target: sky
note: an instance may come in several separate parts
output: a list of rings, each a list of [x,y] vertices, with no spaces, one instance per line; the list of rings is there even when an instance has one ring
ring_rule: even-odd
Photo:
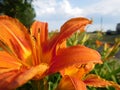
[[[32,3],[36,13],[36,17],[35,19],[40,21],[47,22],[48,22],[49,27],[49,31],[52,31],[57,29],[59,30],[62,25],[68,20],[71,18],[80,17],[85,17],[89,19],[92,19],[93,21],[92,25],[89,25],[86,31],[91,32],[102,29],[103,31],[112,30],[116,30],[116,27],[117,23],[120,23],[120,0],[34,0],[33,3]]]

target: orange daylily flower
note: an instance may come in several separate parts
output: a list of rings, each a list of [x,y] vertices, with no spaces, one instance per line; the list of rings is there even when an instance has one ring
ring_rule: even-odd
[[[102,42],[98,40],[96,40],[96,44],[98,48],[99,47],[103,45],[103,42]]]
[[[86,25],[91,23],[91,21],[85,18],[73,18],[69,20],[61,27],[60,32],[49,39],[48,36],[48,24],[44,22],[35,21],[32,25],[29,32],[18,20],[7,16],[0,16],[0,44],[3,50],[1,51],[0,52],[0,90],[2,89],[3,90],[14,89],[24,84],[28,81],[32,79],[34,80],[38,80],[49,74],[57,72],[63,69],[72,65],[81,64],[85,64],[90,62],[95,63],[101,63],[101,58],[98,52],[84,46],[79,46],[65,47],[64,44],[65,41],[68,37],[79,29],[85,27]]]
[[[104,79],[103,79],[100,77],[94,74],[87,74],[94,68],[94,64],[93,63],[90,63],[81,65],[77,64],[79,65],[74,65],[64,69],[61,71],[62,78],[57,88],[55,89],[58,90],[87,90],[86,86],[99,87],[103,87],[112,86],[116,88],[116,90],[120,90],[120,85],[119,85],[116,83],[112,81],[108,81]]]

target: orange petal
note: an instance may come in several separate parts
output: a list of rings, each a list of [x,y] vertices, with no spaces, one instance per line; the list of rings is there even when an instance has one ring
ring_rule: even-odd
[[[19,68],[23,65],[21,63],[17,61],[14,57],[10,56],[9,54],[4,51],[0,51],[0,74],[4,72],[7,72],[12,70],[16,70],[21,69]]]
[[[85,78],[84,83],[86,83],[86,85],[94,87],[103,87],[112,86],[116,88],[118,90],[120,90],[120,85],[117,84],[112,81],[108,81],[99,77],[99,76],[92,74],[90,74]]]
[[[78,68],[74,65],[72,66],[71,66],[67,68],[65,68],[65,69],[60,71],[61,75],[63,76],[68,75],[74,77],[78,76],[76,77],[80,80],[82,80],[82,79],[86,73],[85,74],[85,69],[81,67],[82,68]]]
[[[96,40],[96,44],[98,48],[99,47],[103,45],[103,42],[102,42],[98,40]]]
[[[60,33],[52,38],[48,45],[48,46],[51,50],[51,48],[57,49],[55,48],[57,44],[61,43],[65,40],[71,35],[75,32],[80,29],[84,29],[82,28],[86,26],[86,25],[91,23],[91,21],[85,18],[80,18],[82,17],[78,18],[73,18],[69,20],[61,27],[60,32]]]
[[[60,72],[62,76],[67,75],[74,77],[78,76],[76,77],[81,80],[82,80],[86,74],[87,74],[94,68],[94,64],[93,63],[89,63],[87,64],[83,65],[85,64],[81,65],[77,64],[79,65],[74,65],[64,69],[60,71]]]
[[[35,39],[33,40],[32,40],[32,44],[33,46],[31,47],[34,47],[32,51],[33,51],[34,63],[33,61],[34,65],[37,65],[42,62],[46,62],[48,61],[44,61],[42,58],[43,56],[42,51],[43,53],[43,46],[44,48],[46,44],[48,39],[48,27],[47,29],[48,25],[48,24],[44,22],[35,21],[32,25],[30,29],[32,39],[33,38]]]
[[[0,90],[12,90],[14,87],[12,89],[7,87],[9,86],[7,85],[11,85],[10,84],[12,81],[12,79],[13,81],[15,77],[16,79],[17,75],[18,77],[21,72],[16,71],[18,70],[13,70],[11,71],[10,71],[0,74]]]
[[[64,41],[60,44],[57,44],[56,49],[56,53],[59,49],[63,48],[66,48],[67,47],[66,40]]]
[[[41,75],[43,75],[46,70],[47,70],[48,66],[44,64],[39,64],[41,65],[37,66],[31,68],[27,70],[28,69],[23,70],[25,69],[21,70],[23,69],[20,70],[8,72],[1,74],[0,75],[0,90],[6,90],[11,89],[9,90],[14,89],[26,83],[38,74],[39,74],[39,78],[44,77]]]
[[[29,42],[30,40],[28,32],[26,28],[17,20],[7,16],[0,16],[0,41],[1,41],[5,44],[11,49],[13,54],[20,58],[24,59],[31,54],[30,51],[30,42]]]
[[[58,54],[59,55],[54,56],[51,63],[51,68],[50,66],[49,72],[56,72],[69,66],[71,66],[75,64],[79,64],[79,65],[83,64],[92,63],[102,63],[100,54],[96,51],[92,49],[88,48],[84,46],[72,46],[74,47],[64,48],[58,51],[57,55]]]
[[[66,76],[63,77],[60,82],[57,88],[55,89],[58,90],[87,90],[86,87],[86,85],[81,81],[76,78],[70,77],[66,75]]]
[[[48,37],[48,24],[44,22],[40,22],[36,21],[32,24],[30,31],[31,31],[31,35],[34,36],[38,41],[38,35],[40,32],[40,42],[43,43],[47,41]]]
[[[94,67],[94,64],[92,63],[86,63],[88,64],[78,65],[80,64],[76,65],[75,65],[68,67],[61,71],[61,73],[64,77],[64,75],[68,75],[70,76],[73,75],[71,76],[75,75],[73,76],[79,75],[79,72],[82,76],[82,74],[86,74],[90,72]]]

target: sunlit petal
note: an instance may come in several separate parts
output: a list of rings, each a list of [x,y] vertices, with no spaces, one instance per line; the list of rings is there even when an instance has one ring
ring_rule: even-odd
[[[16,79],[17,75],[18,77],[20,73],[23,73],[17,70],[13,70],[11,71],[10,71],[3,73],[0,74],[0,90],[10,90],[14,88],[15,87],[12,88],[10,88],[7,86],[11,84],[9,83],[12,83],[15,77]]]
[[[79,69],[77,66],[73,65],[74,66],[71,66],[60,71],[61,75],[63,76],[68,75],[74,77],[78,76],[76,77],[80,80],[82,80],[82,79],[86,73],[85,74],[85,69],[81,67]]]
[[[16,60],[17,59],[11,56],[7,53],[4,51],[0,51],[0,74],[4,72],[13,70],[17,70],[23,65],[21,63]]]
[[[0,90],[3,89],[5,90],[10,89],[14,89],[24,84],[30,80],[37,75],[39,75],[41,78],[42,76],[48,68],[49,67],[45,64],[39,64],[41,65],[37,66],[31,68],[27,70],[26,68],[24,71],[24,67],[22,71],[22,69],[20,70],[19,70],[8,72],[1,74],[0,75]]]
[[[48,45],[50,46],[47,46],[51,49],[55,49],[56,51],[56,45],[63,42],[65,40],[71,35],[78,30],[83,29],[86,25],[91,23],[91,21],[85,18],[73,18],[69,20],[64,24],[63,25],[60,30],[60,33],[54,36],[53,37],[50,41]]]
[[[108,81],[99,77],[99,76],[91,74],[90,74],[85,78],[84,83],[86,83],[86,85],[94,87],[103,87],[112,86],[118,89],[119,90],[120,90],[120,85],[117,84],[112,81]]]
[[[33,52],[34,62],[33,61],[34,65],[36,65],[42,62],[48,62],[46,61],[47,59],[42,60],[44,59],[42,58],[44,54],[42,53],[44,53],[43,50],[43,49],[46,45],[48,38],[48,24],[44,22],[35,21],[32,25],[30,29],[31,37],[32,39],[33,37],[32,42],[32,47],[34,47],[32,51]]]
[[[67,76],[64,76],[61,80],[57,88],[55,89],[58,90],[87,90],[86,87],[86,85],[81,81],[76,78],[71,77]]]
[[[26,28],[17,20],[10,17],[4,16],[0,16],[0,42],[1,40],[4,44],[8,45],[8,46],[11,50],[13,54],[20,58],[25,59],[31,54],[30,49],[30,42],[28,33]]]
[[[38,39],[38,35],[40,32],[40,40],[41,44],[46,42],[48,38],[48,24],[44,22],[35,21],[32,25],[30,31],[32,36],[33,36],[37,39]]]
[[[82,80],[83,79],[85,75],[89,73],[94,67],[94,64],[92,63],[88,63],[86,64],[81,64],[83,65],[78,64],[76,65],[70,66],[60,71],[61,75],[63,76],[68,75],[74,77],[78,76],[76,77],[80,80]]]
[[[51,66],[49,72],[55,72],[65,68],[66,67],[76,64],[80,64],[93,63],[102,63],[100,54],[96,51],[92,49],[88,48],[84,46],[82,46],[78,45],[80,46],[75,46],[67,48],[64,48],[60,50],[59,51],[55,57],[53,57],[53,62],[52,60]]]
[[[96,40],[96,44],[98,48],[99,47],[103,45],[103,42],[102,42],[98,40]]]

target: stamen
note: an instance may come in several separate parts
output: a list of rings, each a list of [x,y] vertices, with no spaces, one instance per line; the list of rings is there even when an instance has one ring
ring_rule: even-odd
[[[37,57],[36,46],[36,42],[37,40],[35,36],[33,36],[31,37],[32,49],[32,57],[33,65],[36,65],[37,61]]]
[[[41,54],[41,48],[40,35],[40,27],[38,30],[37,40],[38,38],[37,43],[37,48],[38,58],[38,62],[37,60],[38,64],[42,61],[40,60]]]

